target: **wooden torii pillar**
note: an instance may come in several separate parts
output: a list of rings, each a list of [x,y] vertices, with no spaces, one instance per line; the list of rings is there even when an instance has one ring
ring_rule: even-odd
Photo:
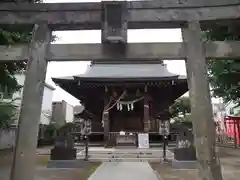
[[[41,110],[43,94],[44,89],[47,66],[47,62],[45,59],[51,40],[51,31],[49,29],[47,24],[36,24],[34,27],[32,40],[30,44],[29,53],[26,76],[24,84],[23,96],[21,106],[17,135],[16,146],[13,161],[11,173],[11,180],[27,180],[25,179],[34,180],[34,169],[36,162],[36,150],[38,133],[41,114]]]
[[[186,64],[187,74],[189,90],[190,90],[191,114],[191,118],[193,126],[194,137],[198,166],[200,171],[201,179],[218,180],[222,180],[220,163],[219,159],[216,154],[215,143],[216,145],[216,134],[215,127],[213,119],[213,114],[211,102],[209,86],[207,74],[205,53],[203,48],[203,44],[201,41],[201,32],[200,23],[197,21],[189,21],[187,27],[182,29],[182,33],[183,39],[186,45],[186,57],[187,55]]]

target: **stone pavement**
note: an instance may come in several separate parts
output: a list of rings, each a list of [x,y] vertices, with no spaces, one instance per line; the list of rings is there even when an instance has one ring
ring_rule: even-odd
[[[158,180],[157,176],[151,167],[148,163],[149,162],[106,162],[102,164],[101,164],[96,171],[92,174],[88,180]]]

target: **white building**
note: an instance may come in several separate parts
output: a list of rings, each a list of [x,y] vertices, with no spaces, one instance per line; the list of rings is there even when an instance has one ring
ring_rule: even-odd
[[[53,91],[56,89],[52,86],[47,84],[45,84],[43,97],[42,106],[41,116],[40,120],[40,124],[49,124],[51,120],[52,112],[52,105]],[[19,91],[4,97],[3,98],[4,101],[8,102],[14,100],[14,104],[18,107],[19,111],[20,109],[22,97],[23,89],[22,87]],[[15,75],[15,76],[19,85],[20,85],[23,87],[25,79],[25,75],[23,73],[19,73]],[[19,112],[17,116],[16,115],[16,120],[13,124],[17,124]]]
[[[217,103],[213,104],[213,115],[215,122],[218,122],[220,126],[220,128],[221,130],[225,130],[224,120],[226,116],[240,116],[240,106],[237,104],[231,101],[227,103]]]
[[[52,104],[53,92],[55,88],[47,84],[45,84],[43,97],[42,106],[41,116],[40,120],[40,124],[44,124],[45,125],[49,124],[52,118]],[[14,119],[13,126],[17,125],[18,123],[20,109],[22,96],[23,91],[23,87],[19,91],[12,94],[1,93],[0,92],[2,101],[9,102],[13,102],[14,105],[17,106],[18,112],[17,110],[16,116],[12,119]],[[4,130],[0,131],[0,149],[10,148],[15,146],[16,133],[15,128],[10,128],[12,129]],[[22,73],[20,73],[15,75],[16,78],[19,85],[23,86],[24,84],[25,79],[25,75]]]
[[[226,113],[226,115],[233,116],[240,116],[240,106],[238,104],[231,101],[227,103],[225,107]]]
[[[52,103],[52,123],[54,123],[58,125],[58,126],[62,126],[67,123],[72,122],[73,122],[74,118],[74,107],[66,102],[67,101],[61,100],[63,101],[57,101]]]

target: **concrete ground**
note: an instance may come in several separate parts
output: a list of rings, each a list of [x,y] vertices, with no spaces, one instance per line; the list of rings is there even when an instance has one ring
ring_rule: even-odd
[[[220,161],[221,161],[223,176],[224,176],[224,180],[239,180],[240,174],[240,149],[228,148],[219,148]]]
[[[49,148],[42,148],[37,150],[38,157],[36,164],[36,173],[35,180],[101,180],[154,180],[158,180],[157,176],[154,172],[155,169],[160,175],[161,180],[199,180],[197,170],[183,170],[175,169],[171,166],[166,164],[155,163],[151,164],[152,168],[150,166],[147,162],[106,162],[101,165],[97,168],[99,164],[93,163],[87,166],[82,168],[70,169],[62,169],[46,168],[46,164],[49,158]],[[240,149],[223,148],[219,148],[219,152],[224,180],[238,180],[240,176]],[[0,151],[0,180],[9,180],[10,170],[12,159],[12,153],[8,151]]]
[[[222,172],[224,180],[239,180],[240,174],[240,149],[224,148],[219,148],[219,154],[222,167]],[[198,171],[194,169],[177,169],[168,164],[152,163],[151,162],[151,166],[160,174],[161,180],[200,180],[199,178]]]
[[[106,162],[102,164],[101,164],[97,170],[92,174],[88,180],[158,180],[157,176],[151,167],[148,163],[149,162]]]
[[[88,177],[90,173],[89,171],[89,174],[86,174],[85,170],[81,169],[50,169],[43,167],[38,167],[37,169],[36,167],[35,180],[87,180]],[[10,169],[2,169],[1,167],[0,172],[0,179],[3,180],[9,180],[10,178],[9,173],[10,175]]]
[[[71,169],[48,168],[46,168],[46,165],[49,159],[49,148],[42,148],[37,150],[37,160],[36,165],[35,180],[87,180],[90,175],[95,171],[100,164],[101,163],[90,163],[87,165],[81,168]],[[0,180],[9,180],[10,178],[10,172],[12,160],[12,152],[8,151],[0,151]]]

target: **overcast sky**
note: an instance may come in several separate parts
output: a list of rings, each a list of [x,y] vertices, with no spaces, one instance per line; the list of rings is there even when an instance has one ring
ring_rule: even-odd
[[[181,42],[182,40],[181,33],[181,29],[169,29],[155,30],[151,29],[147,30],[128,30],[128,43],[145,42]],[[84,73],[86,69],[89,62],[50,62],[48,66],[46,82],[52,85],[54,85],[50,77],[56,77],[73,75],[80,74]],[[90,31],[59,31],[54,33],[58,38],[55,43],[61,44],[80,43],[101,43],[101,34],[100,30],[94,30]],[[168,70],[173,73],[181,75],[186,75],[185,62],[181,60],[177,61],[164,61],[167,65]],[[75,105],[79,104],[78,100],[59,88],[57,86],[54,94],[53,101],[57,101],[64,100],[70,104]],[[45,0],[45,2],[51,3],[62,2],[98,2],[101,0]]]

